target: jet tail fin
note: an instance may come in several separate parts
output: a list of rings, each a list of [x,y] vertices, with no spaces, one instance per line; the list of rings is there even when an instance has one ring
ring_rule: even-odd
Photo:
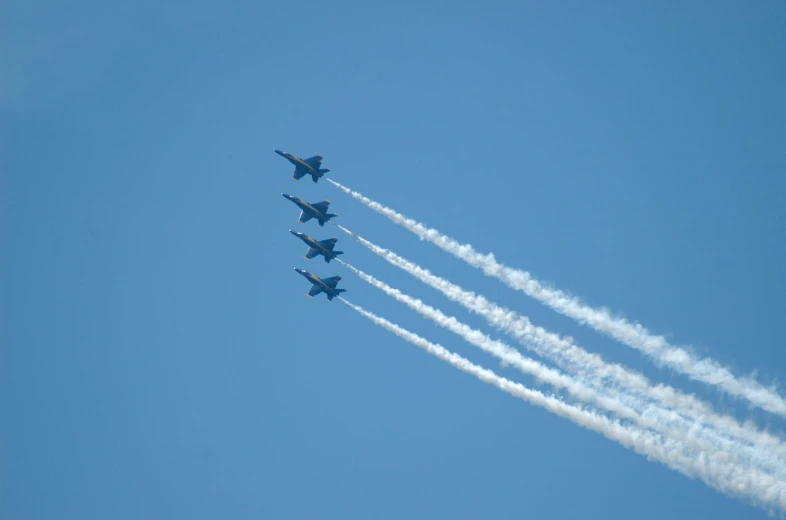
[[[340,293],[346,292],[346,290],[344,289],[335,289],[336,295],[331,294],[327,294],[327,299],[330,301],[332,301],[333,297],[337,296],[340,297]]]
[[[324,226],[325,222],[329,221],[332,218],[338,216],[335,214],[329,214],[329,213],[324,216],[327,218],[323,219],[319,219],[319,223],[320,227]]]
[[[314,183],[317,183],[319,178],[323,176],[323,175],[331,170],[327,169],[320,169],[315,172],[316,173],[311,173],[312,179]]]

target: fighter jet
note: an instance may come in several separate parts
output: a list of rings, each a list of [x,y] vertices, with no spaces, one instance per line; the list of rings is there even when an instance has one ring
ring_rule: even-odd
[[[282,196],[296,204],[302,210],[299,218],[299,222],[304,223],[313,218],[317,219],[320,226],[324,226],[324,223],[337,216],[338,215],[327,213],[330,201],[323,201],[316,203],[308,203],[296,197],[282,193]]]
[[[306,175],[311,175],[314,183],[317,183],[319,178],[331,170],[328,169],[322,169],[320,168],[323,157],[319,155],[305,159],[302,159],[292,154],[278,150],[274,150],[274,152],[285,158],[295,166],[295,170],[293,176],[293,180],[298,180]]]
[[[345,290],[336,288],[337,282],[341,280],[341,276],[336,276],[322,280],[318,277],[306,271],[296,268],[294,270],[303,276],[313,284],[307,295],[309,297],[313,297],[325,291],[328,301],[332,301],[333,297],[339,296],[342,293],[347,291]]]
[[[344,253],[341,251],[335,251],[333,250],[338,239],[334,238],[318,241],[311,237],[300,232],[297,232],[290,230],[290,233],[299,238],[309,246],[310,246],[305,256],[306,259],[311,259],[319,255],[323,255],[326,263],[340,255]]]

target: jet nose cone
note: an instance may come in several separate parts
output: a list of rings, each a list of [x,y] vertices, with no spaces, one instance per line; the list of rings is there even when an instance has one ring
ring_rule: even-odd
[[[283,193],[280,194],[283,196],[283,197],[288,199],[292,197],[291,196],[287,194]]]
[[[298,236],[301,234],[298,232],[296,232],[292,230],[289,230],[290,233],[296,236]]]
[[[273,151],[281,156],[285,156],[286,154],[287,153],[277,149]]]

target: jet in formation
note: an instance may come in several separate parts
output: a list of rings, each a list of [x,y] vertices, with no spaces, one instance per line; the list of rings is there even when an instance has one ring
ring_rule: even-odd
[[[319,255],[323,256],[326,263],[340,255],[344,253],[341,251],[334,251],[334,248],[338,239],[334,238],[318,241],[311,237],[303,233],[290,230],[290,233],[297,237],[309,246],[309,248],[305,256],[306,259],[311,259]]]
[[[308,203],[296,197],[282,193],[283,197],[291,201],[302,209],[299,219],[299,222],[304,223],[313,218],[317,219],[320,227],[325,225],[323,224],[338,215],[327,213],[330,202],[326,200],[316,203]]]
[[[285,158],[295,166],[295,170],[293,176],[293,180],[298,180],[307,175],[311,175],[314,183],[317,183],[319,178],[331,170],[328,169],[320,168],[323,156],[317,155],[306,159],[302,159],[292,154],[278,150],[274,150],[275,153]]]
[[[313,284],[307,295],[309,297],[313,297],[325,291],[328,301],[332,301],[333,297],[339,296],[342,293],[347,291],[345,290],[336,288],[337,282],[341,280],[341,276],[336,276],[324,279],[324,280],[306,271],[296,268],[294,270],[303,276]]]

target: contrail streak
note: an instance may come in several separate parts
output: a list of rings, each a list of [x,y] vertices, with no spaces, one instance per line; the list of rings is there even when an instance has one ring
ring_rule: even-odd
[[[462,244],[432,228],[427,227],[328,178],[329,182],[365,205],[415,234],[423,240],[427,240],[447,252],[483,271],[486,275],[496,277],[510,287],[521,291],[553,309],[650,356],[658,362],[697,381],[716,386],[731,395],[743,398],[763,409],[786,417],[786,399],[775,390],[764,386],[751,377],[736,377],[730,370],[711,359],[698,357],[686,348],[671,345],[663,336],[654,334],[639,323],[632,323],[622,317],[613,315],[605,308],[595,309],[563,291],[547,286],[536,279],[528,271],[511,268],[496,261],[493,254],[481,254],[468,244]]]
[[[747,445],[722,437],[716,430],[704,428],[673,413],[665,413],[662,409],[629,396],[624,400],[614,388],[609,389],[611,397],[591,388],[576,380],[527,357],[503,342],[495,340],[417,299],[411,297],[342,260],[336,260],[367,282],[442,327],[458,335],[471,344],[528,374],[557,388],[563,388],[574,397],[613,413],[621,418],[633,421],[642,427],[652,429],[671,437],[679,439],[699,450],[725,450],[742,463],[747,460],[768,471],[772,470],[782,480],[786,479],[786,472],[782,461]],[[633,407],[625,405],[622,400],[631,402]]]
[[[748,499],[762,507],[776,508],[786,512],[786,485],[770,476],[757,471],[727,465],[723,454],[711,452],[685,452],[679,444],[644,430],[620,424],[604,416],[565,402],[504,378],[487,369],[481,367],[460,356],[360,307],[342,299],[346,304],[371,321],[440,359],[488,384],[600,434],[653,460],[657,460],[668,467],[678,471],[691,478],[697,477],[710,486],[726,494]]]
[[[497,341],[459,321],[454,317],[449,317],[440,311],[393,288],[343,260],[336,260],[352,271],[365,281],[381,290],[437,324],[457,334],[470,343],[495,356],[501,360],[536,378],[557,388],[563,388],[576,398],[586,402],[590,402],[615,414],[624,419],[634,420],[639,417],[639,413],[617,401],[598,394],[595,390],[589,388],[571,378],[532,359],[524,356],[516,350],[503,342]]]
[[[612,386],[620,385],[630,391],[656,401],[664,408],[671,409],[702,424],[709,425],[727,434],[773,452],[781,457],[786,456],[786,447],[781,439],[769,433],[761,431],[749,424],[742,425],[735,418],[714,412],[710,406],[692,395],[683,393],[667,385],[654,385],[643,375],[617,364],[605,362],[599,355],[587,352],[570,341],[533,324],[525,317],[491,302],[485,298],[448,281],[388,250],[380,247],[339,225],[341,230],[393,265],[407,272],[424,283],[438,290],[450,299],[459,303],[469,310],[482,316],[493,326],[509,334],[539,355],[553,361],[563,368],[577,374],[584,379],[591,381],[597,389],[608,388],[610,381]]]

